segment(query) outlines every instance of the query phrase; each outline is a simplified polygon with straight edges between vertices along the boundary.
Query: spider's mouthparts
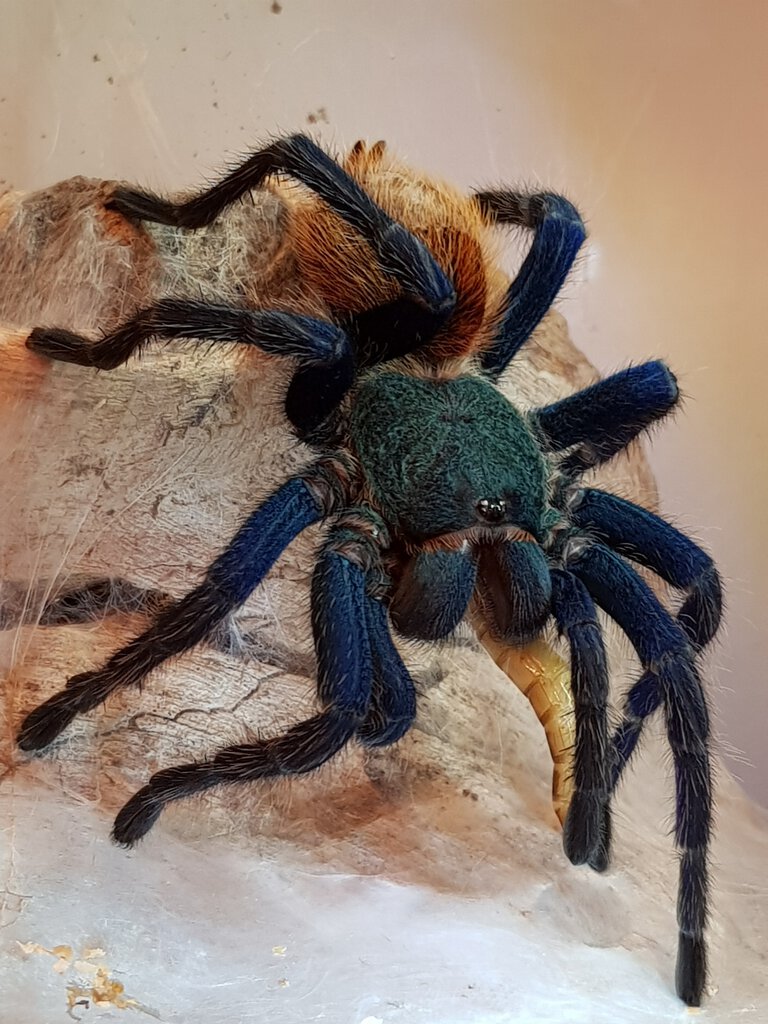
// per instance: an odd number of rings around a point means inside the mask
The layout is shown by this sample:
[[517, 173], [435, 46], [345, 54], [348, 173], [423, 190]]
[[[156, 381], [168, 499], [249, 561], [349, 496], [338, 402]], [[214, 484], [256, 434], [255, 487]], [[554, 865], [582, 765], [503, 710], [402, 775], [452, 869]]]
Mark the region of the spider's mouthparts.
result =
[[444, 550], [459, 550], [468, 545], [472, 546], [508, 542], [537, 542], [535, 537], [527, 530], [514, 524], [506, 523], [497, 524], [489, 523], [470, 527], [423, 540], [416, 544], [407, 545], [411, 554]]

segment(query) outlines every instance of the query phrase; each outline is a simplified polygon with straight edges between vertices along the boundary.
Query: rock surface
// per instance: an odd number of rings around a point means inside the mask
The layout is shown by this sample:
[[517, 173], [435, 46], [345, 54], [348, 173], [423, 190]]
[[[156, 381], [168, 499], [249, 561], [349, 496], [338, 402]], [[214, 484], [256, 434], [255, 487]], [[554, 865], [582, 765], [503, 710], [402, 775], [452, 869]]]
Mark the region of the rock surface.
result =
[[[3, 356], [0, 449], [4, 461], [2, 535], [4, 715], [0, 809], [6, 841], [0, 854], [2, 1021], [47, 1024], [69, 1011], [83, 1019], [117, 1019], [122, 1009], [141, 1010], [167, 1022], [440, 1022], [660, 1022], [686, 1016], [673, 994], [675, 863], [668, 834], [669, 785], [656, 729], [617, 805], [615, 867], [602, 878], [567, 864], [549, 799], [550, 765], [544, 737], [527, 704], [467, 632], [441, 650], [404, 649], [421, 693], [418, 724], [397, 748], [375, 753], [352, 749], [311, 778], [260, 787], [230, 788], [172, 806], [140, 848], [127, 854], [109, 844], [110, 817], [152, 771], [304, 718], [313, 707], [313, 670], [306, 596], [316, 530], [293, 544], [238, 620], [231, 651], [202, 647], [154, 674], [141, 694], [127, 691], [76, 723], [41, 757], [20, 756], [11, 739], [22, 716], [75, 672], [94, 666], [146, 622], [136, 597], [156, 602], [188, 591], [247, 511], [308, 458], [286, 429], [279, 401], [289, 370], [278, 361], [230, 347], [211, 352], [193, 342], [154, 349], [109, 374], [40, 360], [22, 345], [29, 327], [49, 323], [97, 334], [160, 295], [185, 295], [271, 306], [316, 309], [295, 278], [278, 197], [261, 194], [203, 233], [186, 236], [167, 228], [135, 228], [100, 207], [110, 185], [77, 179], [31, 195], [11, 194], [0, 200], [0, 338]], [[707, 1020], [768, 1020], [765, 953], [767, 822], [721, 771], [710, 997], [701, 1015]], [[524, 406], [550, 400], [594, 380], [594, 372], [568, 339], [563, 320], [553, 312], [517, 361], [504, 386]], [[124, 581], [113, 614], [85, 625], [50, 628], [38, 624], [45, 603], [75, 580], [106, 577]], [[655, 502], [653, 483], [639, 449], [601, 473], [601, 485], [648, 504]], [[624, 643], [613, 637], [614, 679], [620, 692], [636, 672]]]

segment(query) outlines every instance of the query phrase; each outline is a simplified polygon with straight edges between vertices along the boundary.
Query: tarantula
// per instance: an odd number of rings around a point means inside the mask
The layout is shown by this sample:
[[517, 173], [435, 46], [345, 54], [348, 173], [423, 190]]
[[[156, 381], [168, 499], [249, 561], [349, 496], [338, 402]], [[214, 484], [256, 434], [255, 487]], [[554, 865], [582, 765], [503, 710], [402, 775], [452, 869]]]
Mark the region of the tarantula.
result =
[[[153, 337], [237, 342], [300, 361], [286, 394], [286, 413], [298, 436], [318, 450], [318, 460], [287, 482], [249, 516], [194, 590], [159, 614], [151, 626], [96, 670], [82, 673], [26, 717], [18, 737], [21, 748], [32, 751], [49, 745], [73, 719], [207, 637], [248, 598], [290, 541], [313, 522], [330, 523], [312, 578], [311, 599], [320, 711], [278, 737], [226, 747], [210, 759], [159, 771], [118, 813], [112, 837], [128, 847], [146, 834], [168, 802], [223, 784], [313, 771], [354, 739], [370, 747], [395, 743], [410, 729], [416, 712], [415, 688], [390, 633], [431, 641], [450, 635], [475, 599], [496, 636], [511, 644], [527, 644], [552, 620], [569, 645], [576, 721], [574, 792], [564, 827], [564, 848], [571, 861], [606, 869], [611, 843], [610, 799], [650, 714], [663, 707], [676, 781], [675, 841], [680, 852], [678, 994], [688, 1005], [700, 1004], [706, 973], [707, 850], [712, 823], [708, 711], [696, 661], [719, 627], [721, 584], [710, 557], [669, 523], [637, 505], [579, 482], [583, 473], [608, 460], [675, 407], [679, 393], [673, 374], [658, 360], [627, 369], [560, 401], [524, 414], [502, 396], [495, 383], [555, 300], [585, 237], [583, 221], [570, 201], [556, 194], [485, 191], [466, 197], [389, 160], [382, 144], [356, 146], [341, 165], [303, 135], [267, 145], [202, 194], [179, 203], [119, 187], [108, 205], [128, 217], [194, 229], [206, 225], [250, 190], [289, 176], [289, 230], [302, 279], [325, 301], [328, 318], [183, 300], [161, 300], [97, 343], [61, 329], [37, 328], [28, 339], [30, 349], [48, 357], [107, 369], [117, 366]], [[644, 672], [625, 697], [623, 720], [611, 738], [607, 718], [609, 678], [598, 606], [617, 622], [636, 650]], [[494, 236], [498, 223], [530, 229], [532, 246], [511, 285], [494, 262]], [[664, 608], [632, 563], [649, 569], [683, 594], [676, 617]]]

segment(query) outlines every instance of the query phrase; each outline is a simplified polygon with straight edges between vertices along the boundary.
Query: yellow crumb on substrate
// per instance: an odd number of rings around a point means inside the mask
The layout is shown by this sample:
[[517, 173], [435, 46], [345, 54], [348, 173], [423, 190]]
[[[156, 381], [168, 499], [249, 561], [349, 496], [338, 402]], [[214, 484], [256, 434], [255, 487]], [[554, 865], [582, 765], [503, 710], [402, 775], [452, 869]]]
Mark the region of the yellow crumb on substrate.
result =
[[570, 671], [565, 661], [544, 641], [536, 641], [524, 647], [515, 647], [493, 637], [487, 624], [476, 608], [472, 610], [471, 621], [479, 640], [497, 665], [528, 699], [545, 731], [553, 763], [552, 798], [553, 806], [561, 826], [564, 822], [573, 791], [572, 762], [575, 739], [575, 725]]
[[110, 971], [103, 967], [98, 967], [91, 987], [82, 987], [72, 984], [67, 987], [67, 993], [68, 1009], [72, 1009], [84, 1000], [90, 1001], [93, 1005], [103, 1007], [114, 1007], [118, 1009], [140, 1008], [137, 1001], [124, 995], [125, 988], [123, 984], [110, 978]]
[[106, 952], [102, 949], [98, 947], [86, 947], [82, 953], [82, 958], [88, 960], [106, 957]]
[[[103, 958], [106, 954], [103, 949], [96, 947], [85, 947], [77, 960], [71, 945], [59, 945], [49, 948], [35, 942], [16, 942], [20, 949], [25, 955], [42, 954], [53, 957], [55, 961], [52, 966], [55, 972], [62, 975], [70, 971], [79, 976], [78, 982], [72, 982], [66, 987], [67, 1010], [69, 1016], [73, 1016], [71, 1011], [78, 1006], [112, 1007], [118, 1009], [133, 1009], [155, 1016], [150, 1010], [140, 1004], [137, 1000], [126, 995], [124, 984], [111, 978], [111, 968], [90, 962], [94, 959]], [[83, 983], [79, 983], [82, 978], [89, 979]]]
[[72, 947], [65, 945], [58, 945], [49, 949], [38, 943], [32, 942], [21, 943], [17, 941], [17, 945], [25, 955], [38, 954], [45, 954], [54, 957], [56, 961], [52, 964], [52, 968], [56, 973], [63, 974], [68, 970], [72, 963], [74, 955]]

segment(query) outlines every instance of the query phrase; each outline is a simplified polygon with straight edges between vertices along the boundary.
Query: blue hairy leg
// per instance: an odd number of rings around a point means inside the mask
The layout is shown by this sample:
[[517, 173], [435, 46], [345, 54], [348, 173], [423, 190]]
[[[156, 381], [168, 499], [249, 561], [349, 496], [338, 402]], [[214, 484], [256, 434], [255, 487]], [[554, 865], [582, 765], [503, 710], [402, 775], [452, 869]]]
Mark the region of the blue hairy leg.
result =
[[[704, 936], [707, 913], [707, 854], [712, 820], [712, 788], [709, 752], [709, 716], [705, 696], [695, 663], [695, 651], [681, 625], [663, 607], [647, 585], [618, 554], [597, 543], [572, 555], [567, 567], [581, 579], [599, 605], [618, 623], [633, 645], [664, 706], [667, 732], [675, 768], [675, 841], [681, 854], [677, 912], [679, 939], [676, 981], [677, 994], [689, 1005], [699, 1005], [706, 977], [706, 946]], [[655, 700], [636, 710], [651, 713]]]
[[662, 361], [651, 361], [639, 366], [627, 368], [575, 394], [533, 412], [531, 418], [552, 450], [559, 451], [578, 445], [583, 447], [567, 456], [560, 468], [568, 477], [582, 472], [607, 460], [624, 448], [644, 430], [669, 413], [679, 401], [679, 391], [674, 376]]
[[224, 552], [214, 560], [200, 585], [160, 614], [151, 627], [116, 653], [99, 669], [71, 677], [66, 687], [30, 713], [23, 722], [18, 739], [21, 748], [27, 750], [41, 749], [54, 740], [76, 715], [90, 711], [117, 689], [139, 683], [155, 668], [168, 659], [182, 653], [208, 637], [220, 622], [247, 599], [291, 540], [309, 525], [327, 514], [303, 478], [294, 478], [284, 485], [247, 519]]
[[[674, 587], [685, 592], [686, 596], [677, 614], [677, 621], [694, 649], [699, 652], [712, 640], [720, 624], [722, 612], [722, 590], [719, 576], [711, 558], [695, 543], [660, 517], [628, 501], [595, 489], [585, 489], [571, 513], [574, 524], [586, 529], [619, 552], [653, 571]], [[615, 788], [638, 743], [645, 720], [661, 703], [662, 697], [654, 678], [646, 674], [630, 690], [625, 700], [624, 716], [613, 739], [611, 789]]]
[[402, 635], [424, 640], [438, 640], [446, 637], [457, 627], [463, 618], [474, 590], [476, 577], [476, 563], [473, 554], [457, 550], [422, 551], [407, 562], [391, 600], [390, 611], [394, 625]]
[[598, 537], [618, 552], [652, 570], [675, 588], [689, 592], [678, 614], [678, 620], [685, 629], [693, 646], [699, 651], [711, 640], [719, 627], [722, 611], [722, 593], [718, 575], [711, 558], [693, 541], [659, 516], [629, 501], [596, 489], [585, 488], [570, 510], [572, 522]]
[[312, 626], [317, 659], [318, 695], [323, 710], [311, 718], [294, 726], [281, 736], [223, 748], [211, 760], [169, 768], [158, 772], [119, 812], [113, 828], [113, 839], [123, 845], [130, 846], [147, 833], [168, 803], [220, 785], [246, 782], [277, 776], [304, 774], [317, 768], [336, 754], [353, 736], [366, 717], [371, 695], [372, 661], [366, 615], [366, 580], [364, 570], [333, 549], [332, 544], [326, 548], [315, 569], [312, 584]]
[[192, 300], [165, 299], [140, 311], [122, 326], [95, 342], [69, 331], [56, 328], [35, 328], [27, 340], [27, 346], [38, 354], [57, 360], [109, 370], [121, 364], [153, 338], [199, 340], [216, 343], [234, 342], [254, 346], [270, 354], [296, 358], [306, 363], [334, 364], [351, 359], [349, 340], [341, 329], [329, 322], [298, 314], [264, 310], [250, 310]]
[[491, 213], [499, 223], [514, 224], [530, 228], [535, 232], [531, 247], [515, 279], [508, 289], [502, 321], [493, 345], [482, 354], [482, 368], [494, 378], [500, 375], [548, 311], [560, 291], [586, 235], [582, 219], [575, 207], [564, 197], [548, 193], [529, 195], [511, 192], [481, 192], [475, 197], [483, 209]]
[[594, 603], [583, 583], [569, 572], [555, 569], [552, 573], [552, 611], [559, 633], [567, 640], [570, 652], [571, 682], [574, 701], [575, 725], [575, 748], [573, 758], [573, 775], [574, 789], [564, 826], [563, 840], [565, 852], [571, 862], [577, 864], [588, 863], [598, 871], [607, 868], [610, 836], [608, 741], [608, 714], [609, 676], [602, 633]]
[[366, 615], [373, 666], [371, 703], [365, 719], [356, 733], [363, 744], [373, 747], [389, 745], [399, 740], [410, 729], [416, 714], [416, 695], [413, 681], [392, 641], [386, 609], [380, 600], [366, 596]]
[[[387, 612], [383, 600], [390, 588], [390, 577], [382, 562], [381, 553], [389, 544], [389, 533], [381, 517], [369, 506], [361, 505], [346, 509], [338, 519], [329, 537], [325, 550], [334, 552], [349, 563], [349, 571], [364, 580], [361, 602], [363, 611], [360, 626], [361, 633], [365, 633], [365, 646], [371, 661], [371, 683], [370, 702], [356, 732], [358, 740], [369, 746], [383, 746], [396, 742], [410, 727], [416, 714], [416, 697], [413, 682], [392, 641]], [[329, 589], [325, 599], [330, 601], [332, 594]], [[339, 598], [342, 606], [346, 598]], [[349, 637], [345, 643], [353, 643]]]

